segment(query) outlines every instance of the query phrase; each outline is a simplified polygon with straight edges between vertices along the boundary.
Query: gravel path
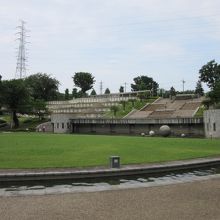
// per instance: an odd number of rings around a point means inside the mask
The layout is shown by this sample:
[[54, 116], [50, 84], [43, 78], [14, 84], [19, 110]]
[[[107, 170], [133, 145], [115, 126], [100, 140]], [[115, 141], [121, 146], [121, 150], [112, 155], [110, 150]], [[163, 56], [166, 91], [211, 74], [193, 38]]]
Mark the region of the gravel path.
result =
[[95, 220], [104, 219], [132, 220], [139, 219], [148, 220], [146, 219], [180, 220], [184, 219], [191, 220], [220, 220], [220, 178], [217, 178], [198, 182], [186, 183], [156, 187], [110, 191], [86, 193], [77, 193], [56, 195], [34, 196], [4, 197], [0, 197], [0, 219], [3, 220], [42, 220], [57, 220], [68, 219], [72, 220], [89, 219]]

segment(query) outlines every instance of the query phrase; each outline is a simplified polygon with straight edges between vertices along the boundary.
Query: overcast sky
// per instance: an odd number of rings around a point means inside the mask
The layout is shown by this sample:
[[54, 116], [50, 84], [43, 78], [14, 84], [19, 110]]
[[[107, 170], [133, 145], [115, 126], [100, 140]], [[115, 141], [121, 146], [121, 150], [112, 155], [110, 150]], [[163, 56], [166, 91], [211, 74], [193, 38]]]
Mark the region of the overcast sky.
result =
[[148, 75], [158, 82], [161, 88], [169, 89], [172, 85], [178, 90], [182, 89], [181, 79], [186, 80], [185, 89], [194, 89], [198, 78], [198, 72], [202, 65], [213, 59], [220, 63], [220, 0], [214, 0], [108, 0], [6, 0], [0, 0], [0, 73], [4, 79], [11, 79], [15, 77], [16, 61], [16, 48], [18, 44], [16, 40], [16, 26], [20, 25], [19, 20], [22, 19], [26, 21], [26, 28], [30, 30], [30, 38], [28, 39], [31, 43], [27, 45], [28, 53], [28, 75], [40, 72], [47, 73], [61, 81], [60, 91], [64, 91], [66, 87], [72, 90], [74, 85], [72, 79], [74, 72], [84, 71], [92, 73], [96, 80], [95, 89], [99, 94], [100, 81], [103, 81], [103, 88], [107, 87], [113, 92], [118, 92], [119, 87], [127, 82], [127, 91], [130, 91], [130, 85], [135, 77], [141, 75]]

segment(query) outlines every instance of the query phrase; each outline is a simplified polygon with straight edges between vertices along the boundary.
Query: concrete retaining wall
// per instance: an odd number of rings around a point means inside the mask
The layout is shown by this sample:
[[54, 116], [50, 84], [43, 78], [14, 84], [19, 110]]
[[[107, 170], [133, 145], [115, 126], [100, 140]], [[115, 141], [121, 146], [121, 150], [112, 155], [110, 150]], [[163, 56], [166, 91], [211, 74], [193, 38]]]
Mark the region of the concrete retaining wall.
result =
[[208, 138], [220, 138], [220, 109], [217, 109], [213, 110], [208, 110], [204, 112], [204, 124], [205, 136]]
[[172, 119], [160, 120], [161, 121], [155, 120], [147, 120], [147, 122], [143, 123], [145, 121], [133, 120], [109, 120], [99, 119], [95, 120], [91, 119], [71, 119], [71, 125], [72, 133], [82, 133], [87, 134], [91, 133], [96, 134], [116, 134], [139, 135], [142, 133], [149, 134], [149, 131], [153, 130], [157, 136], [159, 134], [159, 130], [162, 124], [168, 125], [171, 129], [171, 136], [181, 136], [181, 134], [185, 134], [186, 136], [195, 137], [204, 137], [204, 129], [202, 120], [185, 119], [180, 121]]
[[53, 132], [53, 127], [51, 122], [47, 122], [43, 123], [37, 126], [36, 129], [37, 132]]
[[41, 181], [45, 180], [74, 179], [83, 179], [100, 178], [107, 177], [126, 176], [146, 174], [161, 174], [165, 172], [176, 171], [181, 171], [189, 169], [195, 169], [216, 166], [220, 164], [220, 158], [213, 158], [203, 159], [199, 159], [179, 161], [169, 162], [157, 164], [141, 165], [137, 165], [123, 166], [118, 169], [112, 168], [114, 169], [104, 168], [86, 169], [82, 170], [66, 169], [65, 171], [58, 169], [51, 171], [43, 170], [31, 170], [2, 173], [0, 171], [0, 182], [25, 181], [36, 180]]
[[69, 133], [70, 131], [70, 118], [74, 117], [74, 114], [51, 114], [51, 120], [53, 128], [54, 133]]

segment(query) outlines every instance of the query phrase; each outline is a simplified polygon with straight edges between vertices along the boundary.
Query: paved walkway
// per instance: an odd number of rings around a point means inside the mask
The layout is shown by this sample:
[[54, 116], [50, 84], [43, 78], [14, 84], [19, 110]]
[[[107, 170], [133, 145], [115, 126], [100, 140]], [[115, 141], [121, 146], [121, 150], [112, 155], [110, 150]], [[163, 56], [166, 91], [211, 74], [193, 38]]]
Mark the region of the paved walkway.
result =
[[5, 197], [0, 197], [0, 220], [34, 220], [38, 219], [53, 220], [61, 220], [65, 219], [76, 220], [86, 219], [97, 220], [101, 219], [106, 220], [110, 219], [143, 220], [152, 219], [161, 220], [185, 220], [183, 219], [192, 220], [216, 220], [220, 219], [220, 178], [216, 178], [199, 182], [186, 183], [156, 187], [133, 189], [110, 191], [86, 193], [79, 193], [56, 195], [35, 196]]

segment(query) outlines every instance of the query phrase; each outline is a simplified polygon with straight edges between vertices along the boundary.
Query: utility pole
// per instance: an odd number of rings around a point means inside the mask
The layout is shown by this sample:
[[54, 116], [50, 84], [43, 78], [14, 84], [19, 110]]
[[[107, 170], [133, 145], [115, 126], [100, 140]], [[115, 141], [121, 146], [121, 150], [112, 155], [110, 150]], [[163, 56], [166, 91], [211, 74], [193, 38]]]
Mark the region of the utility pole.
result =
[[126, 89], [127, 83], [125, 81], [124, 86], [125, 84], [124, 91], [126, 94]]
[[103, 92], [103, 82], [101, 80], [100, 85], [100, 93], [102, 96]]
[[19, 36], [17, 39], [19, 42], [19, 44], [17, 58], [16, 71], [15, 78], [25, 78], [26, 76], [26, 64], [27, 60], [26, 53], [26, 39], [28, 36], [26, 35], [27, 31], [25, 27], [25, 21], [21, 20], [21, 25], [17, 27], [18, 31], [16, 34], [20, 35]]
[[154, 83], [152, 81], [152, 90], [151, 88], [152, 94], [152, 98], [154, 95]]
[[184, 91], [184, 85], [186, 82], [184, 79], [181, 81], [183, 85], [183, 93]]

